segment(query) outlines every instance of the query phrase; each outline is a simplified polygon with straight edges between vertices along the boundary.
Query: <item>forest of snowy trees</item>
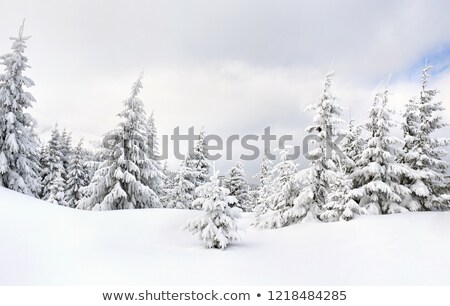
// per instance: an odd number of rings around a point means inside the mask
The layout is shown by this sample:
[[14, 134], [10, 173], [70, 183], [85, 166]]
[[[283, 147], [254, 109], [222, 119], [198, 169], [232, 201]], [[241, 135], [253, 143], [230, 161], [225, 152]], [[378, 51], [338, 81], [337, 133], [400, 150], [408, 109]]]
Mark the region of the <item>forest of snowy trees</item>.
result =
[[[434, 133], [445, 126], [440, 113], [444, 110], [442, 102], [436, 100], [437, 91], [429, 86], [430, 65], [424, 68], [417, 90], [405, 104], [401, 125], [403, 140], [394, 136], [392, 130], [395, 126], [388, 87], [381, 86], [376, 95], [366, 103], [369, 109], [365, 124], [357, 124], [352, 120], [346, 124], [342, 118], [342, 109], [333, 93], [333, 72], [326, 74], [323, 92], [318, 101], [307, 108], [313, 115], [312, 125], [305, 130], [317, 136], [314, 150], [310, 151], [309, 167], [301, 169], [295, 160], [289, 159], [289, 148], [280, 148], [278, 162], [263, 158], [258, 176], [259, 183], [253, 191], [249, 183], [242, 163], [238, 161], [226, 174], [225, 180], [221, 180], [208, 158], [204, 129], [200, 134], [193, 152], [186, 154], [178, 169], [172, 170], [158, 159], [158, 139], [154, 113], [147, 115], [144, 103], [139, 96], [142, 89], [142, 75], [132, 84], [129, 96], [124, 98], [119, 124], [106, 134], [107, 141], [95, 153], [83, 147], [83, 143], [72, 144], [71, 133], [55, 125], [48, 143], [41, 143], [35, 131], [37, 123], [27, 112], [36, 101], [28, 90], [35, 84], [24, 74], [29, 66], [25, 51], [29, 37], [23, 35], [23, 24], [17, 37], [12, 38], [11, 51], [0, 58], [3, 71], [0, 75], [0, 186], [59, 205], [77, 209], [104, 211], [109, 210], [163, 208], [204, 210], [204, 216], [187, 224], [186, 229], [198, 234], [207, 247], [224, 248], [229, 242], [238, 239], [236, 220], [241, 212], [253, 212], [255, 216], [252, 225], [259, 229], [278, 228], [305, 221], [316, 220], [324, 222], [347, 221], [359, 214], [388, 214], [415, 211], [446, 210], [450, 208], [450, 184], [446, 174], [448, 165], [444, 159], [449, 139], [437, 138]], [[341, 135], [346, 136], [338, 151], [333, 149], [329, 155], [330, 141]]]

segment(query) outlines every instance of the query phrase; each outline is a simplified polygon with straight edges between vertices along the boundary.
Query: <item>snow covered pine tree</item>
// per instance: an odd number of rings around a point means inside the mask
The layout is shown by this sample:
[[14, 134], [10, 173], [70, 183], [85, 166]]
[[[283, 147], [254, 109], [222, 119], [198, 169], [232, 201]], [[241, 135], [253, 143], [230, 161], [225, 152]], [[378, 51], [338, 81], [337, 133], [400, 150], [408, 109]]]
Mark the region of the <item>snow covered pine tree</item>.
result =
[[345, 172], [349, 175], [353, 172], [356, 167], [357, 162], [360, 158], [363, 150], [365, 147], [365, 142], [362, 136], [362, 128], [359, 124], [355, 124], [353, 119], [350, 119], [348, 125], [348, 129], [346, 133], [346, 141], [344, 142], [342, 151], [347, 158], [346, 162], [344, 162], [345, 166]]
[[442, 159], [447, 153], [440, 148], [447, 146], [450, 142], [449, 138], [437, 138], [432, 136], [433, 133], [446, 125], [437, 113], [444, 110], [442, 103], [434, 100], [437, 90], [427, 88], [428, 84], [429, 72], [432, 66], [427, 66], [422, 73], [422, 88], [419, 98], [412, 98], [407, 105], [404, 117], [405, 121], [402, 125], [405, 139], [404, 152], [400, 158], [399, 161], [411, 170], [403, 176], [402, 183], [409, 187], [411, 191], [411, 196], [405, 197], [404, 204], [410, 211], [423, 210], [441, 210], [450, 208], [450, 188], [448, 180], [445, 179], [445, 174], [449, 164]]
[[163, 165], [162, 171], [164, 175], [164, 178], [163, 187], [160, 192], [161, 206], [165, 208], [167, 208], [169, 204], [170, 199], [170, 195], [174, 186], [174, 180], [176, 173], [170, 170], [168, 164], [167, 160], [166, 160]]
[[5, 66], [5, 73], [0, 75], [0, 185], [18, 192], [37, 197], [41, 189], [39, 173], [40, 172], [39, 161], [39, 142], [34, 130], [36, 123], [30, 114], [23, 112], [30, 107], [35, 100], [31, 94], [23, 89], [33, 86], [34, 82], [22, 74], [28, 66], [28, 59], [23, 55], [26, 47], [26, 42], [30, 37], [23, 37], [24, 23], [20, 28], [18, 37], [13, 37], [12, 52], [0, 57], [1, 64]]
[[184, 228], [197, 235], [204, 243], [207, 248], [219, 248], [223, 249], [231, 242], [239, 239], [238, 230], [236, 219], [240, 217], [240, 209], [235, 207], [229, 207], [237, 202], [236, 198], [229, 195], [229, 189], [220, 186], [220, 182], [218, 176], [218, 172], [215, 172], [208, 182], [201, 186], [197, 187], [196, 192], [198, 196], [194, 204], [201, 206], [205, 214], [202, 216], [187, 223]]
[[369, 113], [369, 122], [367, 125], [367, 129], [370, 134], [367, 142], [367, 146], [362, 153], [356, 169], [351, 176], [359, 189], [362, 196], [360, 200], [360, 206], [366, 209], [368, 214], [386, 214], [404, 212], [408, 211], [407, 207], [402, 205], [402, 199], [410, 193], [409, 189], [400, 184], [400, 177], [408, 172], [408, 168], [401, 165], [396, 162], [396, 157], [399, 151], [396, 146], [402, 142], [399, 139], [390, 135], [390, 130], [395, 124], [392, 120], [390, 115], [393, 111], [387, 108], [388, 96], [389, 93], [387, 89], [377, 93]]
[[319, 102], [310, 106], [306, 110], [315, 110], [315, 115], [313, 119], [314, 124], [305, 130], [310, 133], [315, 131], [316, 141], [316, 148], [308, 152], [310, 156], [311, 164], [310, 168], [301, 171], [297, 177], [300, 185], [300, 192], [294, 201], [294, 205], [283, 214], [284, 224], [290, 224], [305, 221], [320, 219], [321, 214], [327, 201], [333, 179], [335, 178], [337, 169], [337, 163], [341, 158], [337, 153], [336, 149], [333, 145], [333, 139], [341, 133], [335, 127], [344, 121], [339, 117], [341, 116], [342, 108], [336, 103], [336, 99], [331, 91], [331, 82], [334, 72], [331, 72], [326, 75], [324, 90]]
[[189, 158], [186, 154], [185, 159], [180, 166], [180, 167], [173, 180], [173, 186], [171, 186], [171, 189], [166, 189], [167, 195], [167, 208], [188, 209], [192, 209], [193, 206], [195, 187], [194, 183], [192, 181], [194, 176], [196, 172], [192, 168], [187, 166], [187, 162]]
[[83, 209], [106, 210], [131, 209], [160, 207], [160, 201], [158, 196], [148, 184], [152, 177], [161, 177], [155, 173], [160, 171], [149, 157], [148, 143], [145, 113], [143, 103], [138, 97], [139, 93], [142, 88], [142, 74], [133, 85], [130, 97], [124, 101], [125, 108], [119, 115], [123, 120], [116, 129], [110, 132], [106, 137], [108, 144], [103, 146], [104, 151], [103, 155], [106, 159], [100, 164], [90, 184], [81, 191], [88, 195], [81, 200], [77, 207]]
[[87, 167], [84, 162], [82, 145], [83, 139], [78, 144], [74, 151], [68, 167], [65, 196], [65, 201], [69, 207], [75, 208], [82, 197], [81, 188], [87, 186], [89, 182], [89, 175]]
[[207, 159], [206, 153], [206, 144], [204, 140], [205, 134], [203, 128], [199, 135], [199, 139], [194, 148], [190, 148], [190, 152], [186, 156], [175, 176], [173, 182], [173, 187], [170, 189], [166, 189], [167, 208], [194, 209], [201, 209], [201, 207], [192, 205], [196, 197], [195, 189], [208, 181], [211, 164]]
[[344, 166], [340, 165], [334, 175], [334, 179], [327, 197], [327, 202], [324, 206], [324, 210], [321, 214], [320, 219], [326, 222], [342, 221], [341, 220], [347, 221], [352, 220], [355, 214], [359, 214], [363, 211], [359, 205], [355, 200], [356, 199], [361, 197], [362, 193], [360, 189], [354, 189], [352, 180], [348, 174]]
[[236, 197], [237, 201], [236, 206], [242, 209], [243, 211], [248, 212], [252, 211], [253, 207], [253, 201], [251, 197], [248, 183], [245, 174], [243, 166], [241, 162], [237, 162], [234, 167], [230, 169], [227, 177], [224, 183], [225, 187], [230, 191], [230, 195]]
[[350, 176], [355, 171], [357, 162], [360, 158], [364, 147], [364, 142], [361, 136], [361, 128], [358, 124], [355, 128], [354, 121], [350, 118], [346, 136], [346, 140], [341, 148], [346, 158], [337, 160], [337, 167], [335, 172], [330, 174], [334, 176], [331, 181], [326, 203], [323, 211], [320, 216], [321, 221], [330, 222], [343, 220], [347, 221], [353, 218], [355, 214], [360, 214], [364, 212], [356, 201], [362, 196], [361, 190], [356, 188]]
[[189, 153], [185, 161], [185, 165], [191, 169], [190, 173], [193, 175], [187, 178], [194, 184], [195, 188], [209, 181], [211, 164], [207, 159], [207, 153], [205, 139], [205, 133], [203, 129], [199, 133], [199, 138], [192, 152]]
[[155, 123], [154, 113], [153, 111], [147, 120], [146, 128], [147, 136], [148, 157], [150, 160], [154, 167], [154, 169], [151, 173], [146, 184], [157, 194], [160, 199], [163, 195], [164, 184], [166, 180], [165, 175], [160, 162], [158, 158], [159, 152], [159, 145], [157, 135], [157, 131]]
[[45, 150], [43, 150], [44, 155], [43, 158], [43, 162], [44, 166], [42, 170], [42, 190], [41, 195], [42, 199], [55, 204], [66, 205], [65, 196], [65, 182], [64, 177], [66, 176], [63, 163], [62, 144], [62, 139], [57, 127], [56, 125], [52, 131], [51, 138], [48, 143]]
[[64, 180], [67, 181], [67, 175], [69, 171], [69, 165], [71, 160], [73, 147], [72, 149], [72, 137], [70, 132], [69, 134], [65, 128], [61, 134], [61, 148], [62, 158], [64, 170]]
[[254, 209], [256, 216], [255, 220], [252, 224], [252, 226], [258, 227], [262, 216], [266, 214], [269, 208], [268, 198], [272, 191], [272, 184], [271, 186], [272, 181], [270, 165], [270, 161], [269, 161], [266, 153], [264, 156], [260, 167], [260, 171], [257, 175], [259, 178], [259, 185], [256, 191], [256, 205]]
[[272, 228], [277, 228], [285, 226], [289, 224], [290, 219], [286, 219], [284, 215], [287, 211], [293, 207], [294, 201], [298, 195], [299, 190], [296, 178], [297, 172], [297, 165], [293, 160], [288, 158], [289, 153], [288, 148], [279, 150], [280, 158], [280, 162], [273, 167], [270, 174], [270, 178], [272, 179], [271, 188], [271, 192], [267, 197], [267, 208], [265, 214], [259, 214], [255, 224], [256, 227], [261, 229]]

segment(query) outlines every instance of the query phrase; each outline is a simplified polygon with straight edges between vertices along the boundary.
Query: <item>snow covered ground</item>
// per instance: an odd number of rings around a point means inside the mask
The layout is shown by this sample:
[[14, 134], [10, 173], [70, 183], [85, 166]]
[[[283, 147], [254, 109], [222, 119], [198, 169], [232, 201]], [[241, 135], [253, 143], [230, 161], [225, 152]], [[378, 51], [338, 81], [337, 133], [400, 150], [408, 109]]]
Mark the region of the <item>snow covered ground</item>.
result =
[[200, 212], [195, 211], [154, 209], [131, 211], [90, 212], [75, 210], [50, 204], [0, 188], [0, 285], [83, 285], [87, 284], [104, 285], [304, 285], [357, 285], [361, 284], [388, 285], [450, 285], [450, 213], [409, 213], [385, 216], [363, 216], [349, 222], [329, 223], [307, 223], [276, 230], [258, 231], [247, 227], [252, 214], [245, 214], [240, 226], [247, 231], [242, 233], [242, 241], [224, 250], [205, 249], [197, 239], [189, 233], [180, 230], [181, 225]]

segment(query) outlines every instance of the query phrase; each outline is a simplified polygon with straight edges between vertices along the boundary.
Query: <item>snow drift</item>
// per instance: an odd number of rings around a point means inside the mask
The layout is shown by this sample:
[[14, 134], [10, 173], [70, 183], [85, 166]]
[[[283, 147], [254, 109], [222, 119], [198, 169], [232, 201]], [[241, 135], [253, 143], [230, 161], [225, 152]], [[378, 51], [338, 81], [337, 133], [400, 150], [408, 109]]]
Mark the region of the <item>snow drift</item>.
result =
[[253, 214], [245, 214], [240, 223], [242, 240], [223, 250], [205, 249], [200, 241], [180, 229], [185, 222], [202, 212], [195, 211], [164, 209], [130, 210], [101, 212], [76, 210], [54, 205], [22, 195], [0, 187], [0, 285], [240, 285], [450, 285], [450, 212], [408, 213], [384, 216], [363, 216], [348, 222], [326, 223], [306, 223], [275, 230], [258, 231], [248, 227]]

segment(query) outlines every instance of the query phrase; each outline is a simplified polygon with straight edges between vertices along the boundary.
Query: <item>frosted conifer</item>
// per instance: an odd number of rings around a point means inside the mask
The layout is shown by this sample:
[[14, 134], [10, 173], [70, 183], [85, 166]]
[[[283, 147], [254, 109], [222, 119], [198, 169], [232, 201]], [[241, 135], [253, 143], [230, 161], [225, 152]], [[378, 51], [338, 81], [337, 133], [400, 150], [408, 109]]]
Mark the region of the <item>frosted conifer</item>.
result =
[[201, 186], [196, 189], [197, 197], [194, 204], [201, 207], [204, 212], [204, 215], [187, 223], [184, 228], [196, 235], [202, 240], [207, 248], [219, 248], [224, 249], [230, 243], [239, 239], [237, 220], [240, 215], [240, 209], [230, 206], [236, 202], [236, 198], [229, 195], [229, 189], [220, 186], [220, 182], [218, 178], [218, 171], [210, 179], [210, 181]]
[[12, 52], [0, 57], [0, 63], [5, 66], [3, 74], [0, 74], [0, 185], [18, 192], [32, 196], [38, 196], [41, 188], [40, 180], [39, 151], [39, 142], [34, 130], [36, 123], [34, 119], [25, 111], [30, 108], [35, 100], [31, 93], [25, 90], [35, 84], [30, 78], [23, 75], [24, 71], [28, 68], [28, 60], [24, 53], [26, 46], [26, 41], [31, 37], [23, 35], [24, 24], [21, 25], [18, 37], [12, 37]]

